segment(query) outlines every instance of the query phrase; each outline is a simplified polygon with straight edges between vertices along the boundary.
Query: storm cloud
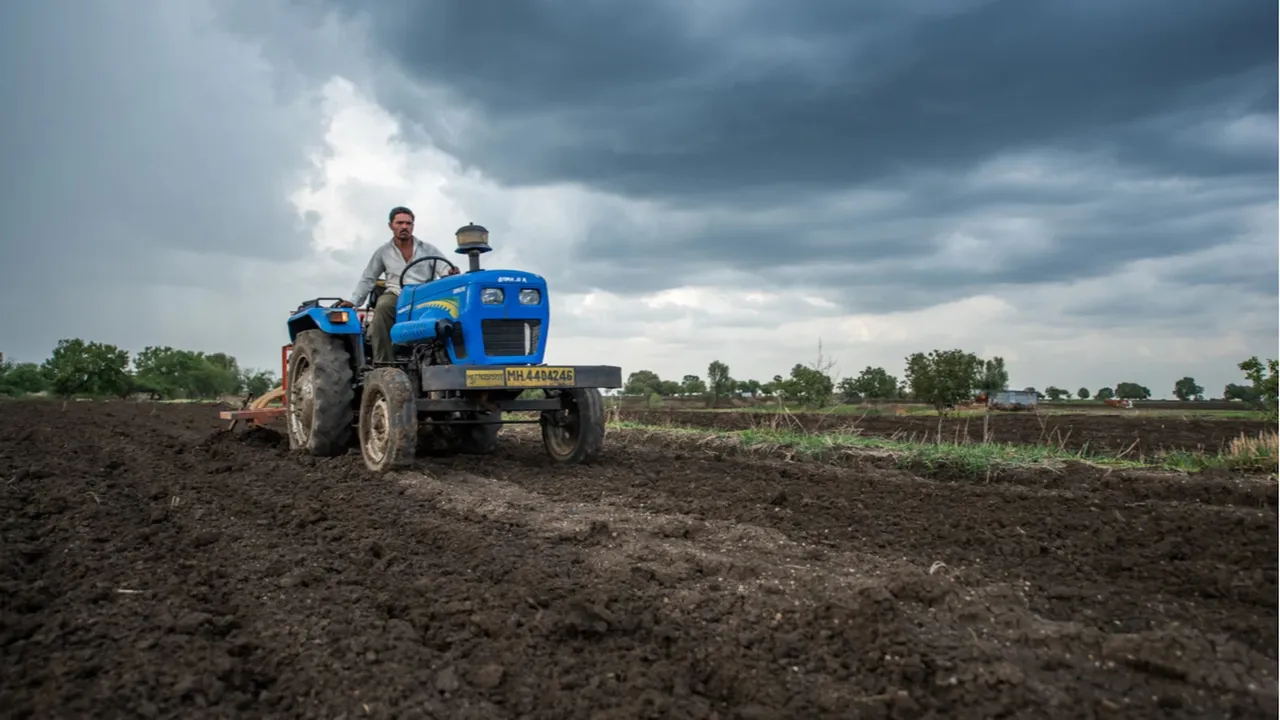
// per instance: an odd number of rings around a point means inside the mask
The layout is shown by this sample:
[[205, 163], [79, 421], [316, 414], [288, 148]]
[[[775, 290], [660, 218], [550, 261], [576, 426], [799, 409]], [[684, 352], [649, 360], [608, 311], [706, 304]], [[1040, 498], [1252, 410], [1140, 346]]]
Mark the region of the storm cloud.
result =
[[[395, 79], [377, 82], [377, 98], [445, 151], [497, 181], [514, 186], [570, 183], [658, 204], [640, 219], [616, 216], [589, 219], [592, 242], [581, 244], [577, 258], [592, 268], [563, 282], [643, 292], [688, 281], [718, 267], [766, 274], [775, 282], [824, 287], [849, 310], [884, 310], [902, 302], [914, 308], [994, 284], [1024, 284], [1102, 276], [1131, 261], [1262, 240], [1249, 212], [1275, 208], [1276, 6], [1243, 0], [1215, 3], [1035, 1], [831, 3], [590, 3], [569, 9], [551, 3], [441, 2], [346, 3], [333, 0], [330, 6], [368, 31], [370, 52], [396, 69]], [[406, 76], [421, 87], [449, 89], [468, 122], [443, 128], [437, 101], [425, 106], [403, 89]], [[930, 292], [848, 293], [837, 289], [871, 285], [886, 292], [897, 286], [928, 285]], [[1245, 282], [1273, 287], [1274, 266], [1260, 266]]]
[[[1043, 1], [814, 3], [586, 3], [569, 8], [553, 3], [505, 3], [495, 0], [419, 3], [404, 1], [346, 5], [368, 19], [375, 51], [421, 82], [449, 87], [482, 118], [442, 148], [505, 183], [573, 181], [630, 196], [657, 197], [695, 205], [752, 191], [802, 192], [876, 182], [904, 172], [970, 165], [998, 154], [1045, 146], [1105, 150], [1148, 170], [1198, 174], [1273, 173], [1275, 163], [1265, 156], [1182, 147], [1180, 133], [1202, 123], [1229, 122], [1251, 113], [1275, 115], [1276, 6], [1247, 0], [1109, 3], [1073, 0]], [[430, 126], [425, 109], [402, 105], [393, 86], [380, 95], [386, 105]]]
[[[1014, 379], [1042, 385], [1083, 364], [1084, 383], [1111, 382], [1125, 364], [1163, 362], [1151, 387], [1188, 372], [1212, 385], [1237, 378], [1234, 355], [1274, 353], [1277, 340], [1277, 7], [1253, 1], [937, 0], [789, 4], [763, 1], [686, 3], [300, 0], [289, 4], [85, 1], [6, 6], [0, 12], [5, 105], [2, 300], [48, 295], [52, 273], [62, 285], [40, 312], [1, 328], [11, 354], [43, 355], [53, 338], [79, 333], [81, 303], [105, 295], [171, 305], [147, 327], [118, 323], [113, 340], [128, 345], [187, 342], [195, 334], [172, 314], [221, 317], [204, 341], [252, 358], [269, 358], [282, 311], [307, 295], [345, 293], [382, 232], [386, 207], [404, 202], [419, 210], [420, 230], [440, 245], [453, 228], [474, 220], [494, 230], [495, 261], [539, 271], [552, 282], [562, 349], [626, 357], [626, 372], [653, 364], [669, 374], [699, 371], [711, 359], [698, 343], [715, 342], [757, 376], [783, 372], [821, 336], [854, 367], [882, 363], [898, 373], [902, 354], [946, 343], [1021, 358]], [[1136, 350], [1100, 360], [1110, 332], [1133, 338]], [[219, 299], [219, 288], [252, 288], [257, 300]], [[786, 325], [786, 347], [764, 347]], [[1085, 359], [1062, 359], [1073, 341]]]

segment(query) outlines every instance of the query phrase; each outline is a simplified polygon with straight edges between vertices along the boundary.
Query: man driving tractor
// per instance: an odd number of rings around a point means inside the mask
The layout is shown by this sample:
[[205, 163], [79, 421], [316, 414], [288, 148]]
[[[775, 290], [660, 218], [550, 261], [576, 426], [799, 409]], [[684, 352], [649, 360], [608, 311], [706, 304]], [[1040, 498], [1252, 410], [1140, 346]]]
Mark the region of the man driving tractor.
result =
[[386, 274], [385, 291], [378, 295], [373, 308], [370, 339], [375, 362], [390, 363], [394, 359], [390, 330], [396, 319], [396, 306], [400, 290], [404, 283], [412, 284], [425, 283], [447, 275], [457, 274], [458, 270], [437, 259], [411, 267], [408, 278], [402, 277], [404, 269], [413, 260], [430, 256], [444, 257], [444, 253], [433, 245], [413, 236], [415, 217], [411, 209], [401, 206], [390, 210], [388, 225], [392, 232], [392, 239], [375, 250], [360, 279], [350, 300], [344, 300], [337, 304], [341, 307], [357, 307], [364, 303], [381, 275]]

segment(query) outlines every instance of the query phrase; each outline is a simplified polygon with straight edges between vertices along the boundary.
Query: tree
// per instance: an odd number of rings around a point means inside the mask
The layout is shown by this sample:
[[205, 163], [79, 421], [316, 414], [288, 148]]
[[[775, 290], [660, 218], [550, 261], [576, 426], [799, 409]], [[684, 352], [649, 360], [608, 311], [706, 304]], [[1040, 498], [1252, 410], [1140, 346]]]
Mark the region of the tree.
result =
[[842, 394], [852, 394], [855, 398], [886, 399], [892, 399], [898, 397], [898, 379], [890, 374], [882, 367], [876, 367], [866, 366], [856, 378], [847, 378], [841, 381]]
[[835, 385], [829, 372], [835, 365], [835, 361], [827, 359], [824, 355], [822, 342], [819, 338], [816, 358], [811, 365], [796, 364], [790, 371], [790, 376], [786, 379], [779, 375], [775, 375], [771, 384], [773, 392], [788, 400], [809, 407], [823, 407], [829, 404], [834, 397]]
[[1057, 402], [1068, 396], [1070, 393], [1066, 390], [1053, 386], [1048, 386], [1044, 392], [1045, 396], [1051, 401]]
[[756, 380], [746, 380], [738, 382], [738, 388], [743, 391], [751, 395], [753, 398], [758, 396], [762, 391], [762, 384]]
[[830, 403], [834, 392], [834, 384], [827, 374], [813, 367], [797, 364], [792, 369], [789, 378], [784, 380], [779, 376], [775, 376], [775, 385], [787, 400], [793, 401], [808, 407], [823, 407]]
[[1110, 399], [1114, 397], [1114, 391], [1109, 387], [1103, 387], [1098, 390], [1094, 396], [1096, 400], [1103, 401]]
[[148, 346], [138, 354], [134, 364], [136, 389], [156, 397], [170, 398], [183, 397], [209, 399], [223, 395], [239, 393], [243, 386], [243, 379], [235, 359], [220, 353], [207, 356], [203, 353], [176, 349], [166, 346], [160, 347]]
[[1088, 400], [1091, 394], [1088, 388], [1082, 387], [1078, 389], [1076, 394], [1078, 399], [1083, 400]]
[[1186, 376], [1175, 382], [1173, 393], [1178, 400], [1185, 401], [1191, 400], [1204, 401], [1203, 394], [1204, 390], [1203, 386], [1198, 385], [1192, 377]]
[[982, 378], [983, 364], [976, 355], [954, 348], [953, 350], [933, 350], [928, 355], [917, 353], [907, 357], [906, 378], [913, 395], [918, 399], [932, 404], [940, 415], [946, 408], [971, 397]]
[[997, 356], [983, 363], [982, 375], [977, 387], [990, 395], [1007, 388], [1009, 377], [1002, 357]]
[[630, 373], [624, 386], [623, 393], [629, 395], [647, 396], [654, 393], [661, 394], [662, 382], [656, 372], [642, 369]]
[[704, 395], [707, 391], [706, 385], [697, 375], [685, 375], [682, 380], [680, 387], [680, 393], [688, 395]]
[[64, 399], [78, 394], [99, 395], [125, 395], [132, 389], [128, 373], [129, 353], [113, 345], [86, 341], [76, 338], [60, 340], [49, 358], [42, 364], [41, 368], [51, 390]]
[[1258, 399], [1258, 393], [1257, 389], [1250, 385], [1242, 385], [1234, 383], [1229, 383], [1224, 387], [1223, 394], [1223, 398], [1227, 400], [1238, 400], [1250, 403], [1256, 403]]
[[714, 407], [720, 398], [730, 395], [734, 387], [734, 382], [730, 375], [729, 366], [717, 360], [711, 362], [708, 367], [708, 378], [707, 383], [709, 391], [709, 406]]
[[269, 371], [254, 371], [244, 370], [241, 376], [241, 383], [245, 392], [249, 393], [256, 397], [263, 395], [279, 384], [273, 372]]
[[859, 392], [854, 378], [845, 377], [836, 385], [836, 389], [839, 393], [842, 402], [849, 403], [854, 403], [861, 399], [861, 395]]
[[40, 366], [34, 363], [21, 363], [5, 362], [0, 364], [0, 395], [19, 396], [44, 392], [48, 387], [48, 383], [41, 371]]
[[153, 397], [209, 399], [248, 390], [259, 397], [279, 384], [274, 372], [241, 368], [236, 358], [225, 353], [208, 354], [166, 347], [147, 347], [134, 358], [130, 371], [130, 353], [114, 345], [75, 338], [60, 340], [48, 358], [41, 364], [28, 363], [17, 365], [0, 361], [0, 394], [17, 395], [47, 391], [64, 398], [80, 395], [126, 397], [145, 392]]
[[1277, 359], [1269, 359], [1264, 370], [1264, 364], [1254, 355], [1238, 365], [1250, 382], [1256, 398], [1256, 404], [1260, 405], [1268, 418], [1274, 420], [1280, 417], [1280, 399], [1278, 389], [1278, 379], [1280, 375], [1277, 371]]
[[201, 354], [210, 365], [215, 368], [238, 378], [242, 376], [237, 359], [224, 353], [214, 353], [207, 355]]
[[1151, 391], [1146, 387], [1136, 383], [1130, 382], [1117, 383], [1115, 390], [1115, 396], [1121, 399], [1140, 400], [1151, 398]]

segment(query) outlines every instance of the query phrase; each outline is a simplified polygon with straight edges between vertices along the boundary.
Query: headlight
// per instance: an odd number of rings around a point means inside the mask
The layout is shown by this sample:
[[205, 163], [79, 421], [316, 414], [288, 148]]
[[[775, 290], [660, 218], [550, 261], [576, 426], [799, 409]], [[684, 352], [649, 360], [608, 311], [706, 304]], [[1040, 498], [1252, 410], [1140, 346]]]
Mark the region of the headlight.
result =
[[537, 305], [540, 301], [540, 290], [530, 288], [520, 289], [519, 296], [519, 303], [527, 305]]
[[487, 304], [502, 304], [504, 300], [504, 291], [500, 288], [484, 288], [481, 295], [482, 303]]

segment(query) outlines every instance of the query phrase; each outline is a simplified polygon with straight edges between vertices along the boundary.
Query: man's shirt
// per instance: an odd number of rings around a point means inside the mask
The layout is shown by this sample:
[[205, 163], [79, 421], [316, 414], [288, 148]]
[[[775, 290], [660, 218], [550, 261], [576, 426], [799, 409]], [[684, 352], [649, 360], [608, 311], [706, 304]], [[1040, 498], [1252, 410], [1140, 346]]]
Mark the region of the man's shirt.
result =
[[[402, 275], [405, 267], [414, 260], [429, 256], [446, 256], [443, 252], [431, 244], [413, 237], [413, 255], [410, 261], [405, 261], [401, 252], [393, 239], [380, 246], [373, 254], [356, 287], [351, 300], [354, 306], [359, 307], [363, 304], [379, 276], [385, 272], [387, 276], [386, 287], [388, 292], [398, 295], [403, 283]], [[424, 283], [444, 276], [450, 267], [438, 259], [418, 264], [411, 268], [407, 279], [409, 284]]]

